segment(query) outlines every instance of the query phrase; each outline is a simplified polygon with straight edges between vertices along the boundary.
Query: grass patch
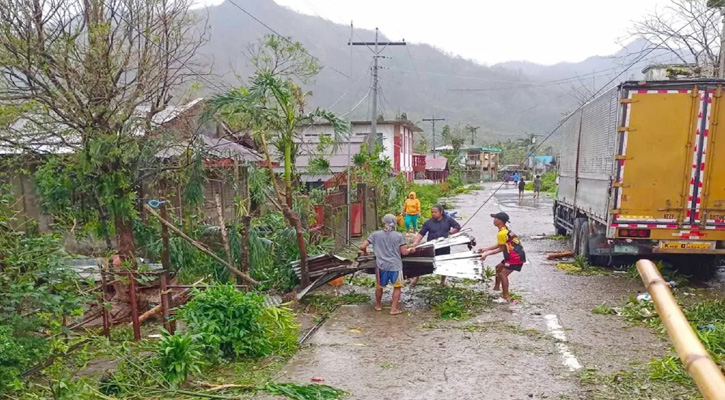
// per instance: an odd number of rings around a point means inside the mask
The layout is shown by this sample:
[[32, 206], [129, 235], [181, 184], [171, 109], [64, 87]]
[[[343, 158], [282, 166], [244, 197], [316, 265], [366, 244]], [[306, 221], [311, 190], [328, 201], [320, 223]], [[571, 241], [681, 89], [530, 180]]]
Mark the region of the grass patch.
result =
[[305, 307], [305, 311], [316, 311], [323, 314], [327, 314], [333, 311], [338, 306], [352, 304], [366, 304], [370, 302], [370, 296], [366, 294], [352, 292], [339, 296], [335, 296], [334, 294], [325, 292], [316, 292], [303, 298], [300, 302]]
[[[719, 300], [707, 300], [687, 306], [683, 310], [693, 329], [716, 364], [725, 367], [725, 301]], [[694, 383], [680, 361], [673, 348], [667, 356], [653, 360], [646, 365], [646, 377], [648, 381], [652, 381], [662, 385], [675, 385], [684, 393], [697, 392]], [[638, 301], [632, 297], [623, 307], [614, 310], [631, 323], [646, 326], [664, 333], [664, 327], [656, 311], [653, 303], [648, 301]]]
[[702, 399], [695, 388], [683, 386], [674, 382], [665, 382], [657, 380], [651, 377], [649, 365], [636, 365], [630, 370], [607, 375], [599, 374], [596, 370], [588, 369], [580, 374], [580, 380], [587, 390], [587, 399], [596, 400], [630, 400], [653, 399], [672, 399], [687, 400]]
[[437, 313], [439, 318], [459, 320], [465, 319], [491, 305], [491, 299], [488, 294], [470, 289], [453, 286], [448, 287], [436, 286], [420, 294], [427, 303]]

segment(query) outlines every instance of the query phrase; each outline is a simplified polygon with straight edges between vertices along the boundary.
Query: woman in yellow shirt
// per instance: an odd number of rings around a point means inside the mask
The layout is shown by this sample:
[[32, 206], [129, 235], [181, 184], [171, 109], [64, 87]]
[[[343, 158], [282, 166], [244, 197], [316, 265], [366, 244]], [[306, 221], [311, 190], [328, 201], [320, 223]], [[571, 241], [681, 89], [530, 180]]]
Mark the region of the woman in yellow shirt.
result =
[[410, 231], [412, 229], [417, 231], [418, 227], [418, 219], [421, 214], [421, 204], [419, 199], [417, 199], [415, 191], [410, 193], [404, 204], [403, 213], [405, 221], [405, 225], [406, 229]]

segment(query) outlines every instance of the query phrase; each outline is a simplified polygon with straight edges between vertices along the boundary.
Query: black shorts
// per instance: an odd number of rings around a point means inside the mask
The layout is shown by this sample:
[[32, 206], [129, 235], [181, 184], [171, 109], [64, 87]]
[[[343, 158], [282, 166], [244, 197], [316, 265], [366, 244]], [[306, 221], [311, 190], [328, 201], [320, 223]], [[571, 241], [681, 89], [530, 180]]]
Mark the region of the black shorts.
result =
[[519, 188], [519, 192], [524, 192], [524, 188]]
[[519, 271], [519, 273], [522, 269], [523, 264], [519, 264], [511, 265], [505, 263], [505, 261], [501, 263], [503, 263], [505, 268], [512, 271]]

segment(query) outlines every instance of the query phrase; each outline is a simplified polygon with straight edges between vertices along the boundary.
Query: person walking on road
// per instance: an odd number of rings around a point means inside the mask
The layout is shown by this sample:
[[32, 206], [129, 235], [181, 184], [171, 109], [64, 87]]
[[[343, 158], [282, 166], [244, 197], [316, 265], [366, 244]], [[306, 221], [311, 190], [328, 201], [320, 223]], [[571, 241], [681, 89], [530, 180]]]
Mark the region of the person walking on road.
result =
[[515, 172], [513, 176], [513, 181], [515, 186], [517, 185], [519, 180], [519, 176], [518, 172]]
[[524, 197], [525, 182], [522, 176], [518, 182], [518, 186], [519, 200], [522, 201]]
[[405, 223], [406, 230], [411, 231], [411, 230], [418, 231], [418, 220], [422, 212], [420, 200], [416, 198], [416, 193], [411, 191], [408, 197], [404, 203], [403, 212]]
[[490, 215], [493, 219], [493, 223], [498, 229], [496, 244], [479, 250], [481, 254], [481, 259], [484, 260], [489, 256], [503, 252], [504, 259], [496, 266], [496, 276], [494, 286], [495, 291], [502, 290], [502, 300], [500, 302], [510, 302], [509, 287], [509, 275], [514, 271], [521, 271], [523, 265], [526, 261], [525, 253], [520, 240], [508, 227], [509, 218], [508, 214], [502, 212]]
[[542, 183], [542, 181], [540, 175], [536, 175], [534, 181], [533, 180], [534, 198], [536, 199], [540, 198], [540, 194]]
[[[461, 228], [460, 224], [451, 217], [446, 215], [442, 205], [434, 205], [431, 210], [432, 217], [425, 222], [416, 237], [411, 247], [414, 248], [419, 245], [423, 238], [427, 236], [427, 240], [430, 241], [435, 239], [448, 237], [449, 235], [459, 232]], [[450, 247], [437, 249], [434, 256], [450, 254]], [[415, 286], [418, 281], [418, 277], [411, 279], [411, 286]], [[445, 285], [446, 276], [441, 276], [441, 286]]]
[[414, 249], [406, 247], [404, 235], [396, 231], [397, 219], [393, 214], [388, 214], [383, 217], [383, 230], [373, 232], [362, 244], [360, 248], [362, 254], [367, 255], [367, 250], [368, 246], [372, 245], [375, 252], [376, 292], [376, 302], [375, 311], [382, 311], [382, 296], [384, 288], [389, 284], [393, 285], [392, 303], [390, 314], [397, 315], [402, 313], [399, 306], [401, 294], [401, 289], [403, 285], [402, 276], [402, 255], [407, 255], [415, 251]]

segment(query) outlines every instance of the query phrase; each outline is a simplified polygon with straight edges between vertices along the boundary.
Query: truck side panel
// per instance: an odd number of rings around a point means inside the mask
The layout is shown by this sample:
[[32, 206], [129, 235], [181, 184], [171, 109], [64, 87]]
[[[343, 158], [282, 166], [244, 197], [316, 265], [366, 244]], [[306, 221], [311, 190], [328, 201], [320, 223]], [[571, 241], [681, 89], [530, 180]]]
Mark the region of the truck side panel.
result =
[[559, 162], [559, 180], [557, 200], [562, 203], [566, 204], [573, 207], [575, 200], [576, 192], [577, 155], [578, 149], [579, 135], [582, 119], [582, 111], [578, 110], [563, 123], [559, 130], [561, 139], [561, 154]]
[[616, 87], [609, 90], [591, 102], [582, 111], [581, 140], [579, 146], [579, 157], [578, 180], [576, 199], [576, 207], [584, 211], [591, 217], [597, 219], [603, 223], [608, 222], [610, 189], [613, 171], [615, 149], [617, 140], [617, 125], [619, 105], [619, 91]]

